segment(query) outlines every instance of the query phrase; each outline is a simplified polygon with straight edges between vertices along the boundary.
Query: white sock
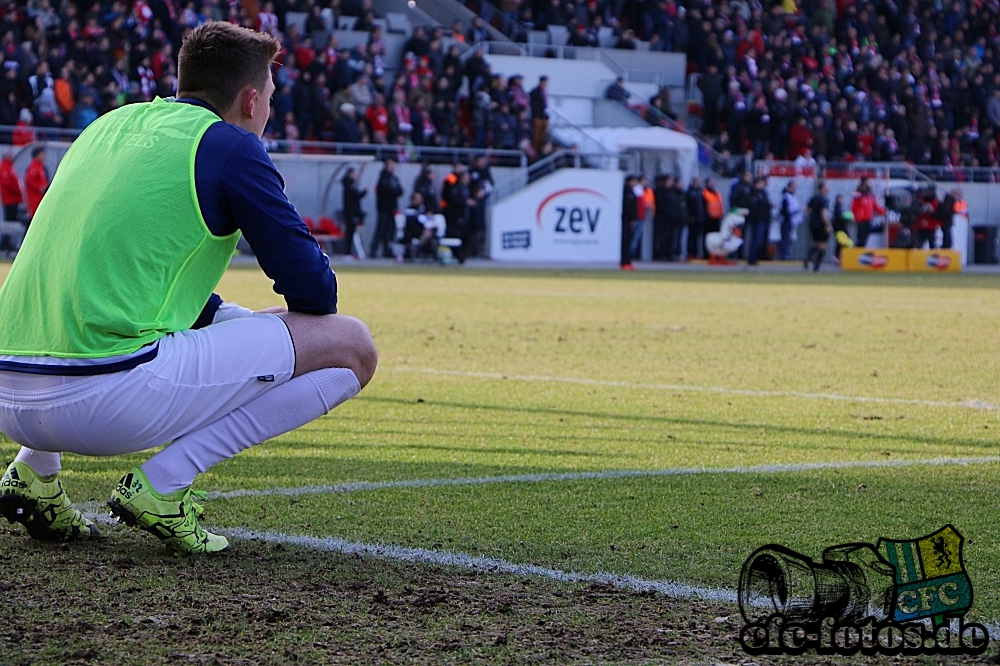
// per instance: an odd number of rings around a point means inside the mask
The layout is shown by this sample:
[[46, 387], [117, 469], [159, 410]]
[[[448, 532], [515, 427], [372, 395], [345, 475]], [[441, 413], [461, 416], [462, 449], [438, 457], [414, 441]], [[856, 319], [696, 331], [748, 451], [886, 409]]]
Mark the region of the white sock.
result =
[[15, 462], [21, 462], [26, 464], [39, 476], [45, 477], [57, 474], [61, 469], [61, 454], [34, 450], [23, 446], [15, 457]]
[[358, 393], [361, 387], [352, 370], [341, 368], [331, 368], [312, 372], [295, 378], [261, 395], [213, 423], [176, 440], [140, 467], [154, 489], [162, 495], [191, 486], [198, 474], [254, 445], [295, 429], [320, 417]]

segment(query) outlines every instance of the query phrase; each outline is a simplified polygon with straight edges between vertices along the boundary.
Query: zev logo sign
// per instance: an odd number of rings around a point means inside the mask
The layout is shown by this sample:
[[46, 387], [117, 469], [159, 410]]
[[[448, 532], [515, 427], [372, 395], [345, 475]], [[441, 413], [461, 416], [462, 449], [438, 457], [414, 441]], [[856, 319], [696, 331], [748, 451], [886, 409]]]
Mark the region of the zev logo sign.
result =
[[566, 168], [542, 177], [498, 201], [489, 209], [490, 223], [490, 256], [492, 260], [522, 262], [564, 262], [573, 263], [596, 262], [617, 263], [620, 258], [622, 229], [620, 222], [624, 180], [624, 173], [616, 170]]
[[580, 235], [585, 234], [595, 234], [601, 219], [603, 207], [608, 200], [604, 194], [588, 188], [565, 188], [552, 193], [539, 204], [536, 213], [536, 224], [542, 228], [550, 228], [556, 234]]

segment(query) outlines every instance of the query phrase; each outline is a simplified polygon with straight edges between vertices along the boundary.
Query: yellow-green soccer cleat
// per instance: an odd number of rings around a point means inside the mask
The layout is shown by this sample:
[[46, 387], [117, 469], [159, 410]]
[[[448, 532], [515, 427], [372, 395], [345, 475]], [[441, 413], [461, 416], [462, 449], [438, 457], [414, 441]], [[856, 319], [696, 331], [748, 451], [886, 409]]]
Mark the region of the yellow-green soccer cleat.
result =
[[165, 543], [168, 549], [178, 554], [192, 554], [215, 553], [228, 550], [230, 546], [226, 538], [206, 531], [199, 526], [198, 518], [203, 509], [193, 499], [205, 499], [205, 494], [187, 488], [162, 496], [154, 490], [139, 467], [134, 467], [126, 473], [118, 483], [108, 503], [111, 510], [111, 516], [131, 527], [137, 527], [152, 534]]
[[9, 523], [20, 522], [32, 538], [45, 541], [67, 541], [103, 538], [96, 525], [75, 508], [67, 496], [59, 478], [55, 475], [48, 477], [40, 477], [24, 462], [14, 462], [7, 469], [0, 482], [0, 513]]

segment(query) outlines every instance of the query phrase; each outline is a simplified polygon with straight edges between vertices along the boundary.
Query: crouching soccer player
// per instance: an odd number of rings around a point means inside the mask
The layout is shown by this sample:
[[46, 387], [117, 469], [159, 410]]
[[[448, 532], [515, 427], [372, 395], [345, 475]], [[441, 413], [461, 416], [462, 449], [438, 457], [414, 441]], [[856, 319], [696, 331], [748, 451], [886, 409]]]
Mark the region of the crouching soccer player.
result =
[[[228, 549], [227, 539], [201, 529], [192, 484], [197, 474], [253, 445], [314, 420], [358, 393], [374, 374], [378, 353], [364, 323], [336, 313], [337, 283], [327, 259], [283, 193], [283, 183], [260, 142], [274, 89], [269, 68], [281, 45], [270, 36], [212, 21], [191, 32], [180, 49], [178, 99], [129, 105], [101, 117], [82, 134], [67, 153], [0, 292], [0, 431], [23, 447], [0, 481], [0, 515], [22, 524], [33, 538], [62, 541], [99, 538], [99, 529], [71, 504], [58, 477], [61, 451], [94, 456], [118, 455], [171, 443], [145, 463], [128, 471], [112, 491], [109, 506], [114, 517], [154, 534], [176, 553], [210, 553]], [[258, 313], [227, 303], [211, 292], [227, 268], [241, 231], [287, 306]]]

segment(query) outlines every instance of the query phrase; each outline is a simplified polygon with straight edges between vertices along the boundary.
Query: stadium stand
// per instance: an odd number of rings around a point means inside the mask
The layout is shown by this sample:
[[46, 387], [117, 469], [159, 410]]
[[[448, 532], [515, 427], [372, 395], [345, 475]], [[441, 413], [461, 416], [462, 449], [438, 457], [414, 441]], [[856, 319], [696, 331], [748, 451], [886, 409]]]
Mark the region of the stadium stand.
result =
[[[524, 151], [533, 160], [553, 153], [543, 140], [532, 145], [533, 126], [527, 95], [535, 81], [509, 81], [511, 72], [494, 71], [468, 46], [472, 43], [502, 44], [503, 34], [452, 0], [427, 0], [426, 11], [440, 18], [458, 16], [447, 29], [420, 9], [401, 11], [388, 0], [380, 0], [380, 16], [372, 0], [263, 2], [257, 12], [248, 11], [249, 4], [196, 0], [181, 6], [173, 0], [116, 2], [86, 7], [66, 0], [57, 6], [48, 0], [25, 7], [10, 0], [0, 8], [0, 51], [4, 67], [0, 85], [0, 125], [11, 127], [0, 139], [16, 145], [65, 136], [55, 129], [82, 130], [99, 115], [130, 102], [176, 93], [176, 54], [184, 32], [209, 19], [226, 20], [277, 35], [285, 45], [274, 74], [278, 88], [265, 138], [273, 149], [278, 141], [382, 144], [408, 150], [436, 146]], [[592, 55], [593, 65], [602, 70], [588, 96], [600, 100], [605, 85], [621, 72], [619, 65], [610, 70]], [[566, 27], [553, 21], [546, 28], [546, 41], [567, 46], [578, 42]], [[658, 91], [649, 83], [634, 83], [641, 99]], [[601, 117], [616, 118], [607, 107]]]
[[[402, 162], [468, 163], [475, 151], [491, 151], [493, 166], [537, 167], [498, 182], [494, 198], [566, 165], [615, 160], [621, 151], [644, 147], [625, 142], [623, 132], [654, 126], [696, 135], [700, 144], [672, 149], [673, 158], [637, 161], [638, 169], [649, 174], [672, 172], [687, 178], [695, 171], [682, 165], [696, 159], [700, 176], [734, 173], [764, 159], [823, 163], [894, 162], [937, 180], [1000, 182], [1000, 41], [998, 0], [951, 2], [868, 0], [667, 0], [643, 3], [605, 0], [421, 0], [415, 9], [402, 0], [273, 0], [256, 3], [160, 0], [118, 1], [92, 5], [42, 0], [25, 5], [9, 0], [0, 5], [0, 127], [0, 142], [22, 145], [69, 136], [118, 105], [176, 93], [176, 53], [185, 31], [208, 19], [226, 20], [277, 35], [284, 45], [275, 74], [277, 89], [264, 141], [272, 152], [392, 155]], [[543, 74], [550, 77], [543, 104], [532, 112], [531, 94]], [[337, 235], [317, 229], [332, 244]], [[549, 117], [539, 124], [538, 108]]]
[[[87, 8], [67, 0], [57, 6], [48, 0], [24, 6], [9, 0], [0, 9], [0, 48], [4, 71], [0, 84], [0, 125], [82, 129], [98, 115], [127, 102], [172, 94], [176, 86], [175, 54], [184, 31], [208, 19], [223, 19], [281, 35], [284, 45], [268, 139], [331, 141], [340, 137], [375, 143], [530, 149], [530, 111], [510, 76], [538, 65], [483, 67], [485, 61], [465, 52], [471, 42], [496, 43], [497, 31], [546, 51], [515, 54], [581, 57], [565, 50], [613, 45], [630, 58], [655, 58], [658, 51], [685, 53], [687, 73], [695, 75], [702, 134], [726, 139], [716, 147], [736, 156], [752, 150], [754, 158], [794, 159], [808, 149], [818, 161], [905, 161], [942, 168], [1000, 166], [1000, 55], [996, 0], [952, 3], [818, 0], [625, 3], [620, 1], [560, 2], [502, 0], [499, 5], [473, 5], [488, 18], [450, 26], [416, 25], [407, 14], [390, 10], [377, 17], [372, 0], [265, 2], [254, 17], [243, 4], [204, 0], [180, 4], [167, 0], [106, 3]], [[668, 124], [686, 114], [675, 109], [683, 82], [674, 82], [665, 106], [659, 90], [630, 77], [631, 109], [651, 124]], [[610, 70], [595, 76], [600, 90], [583, 92], [596, 100], [620, 71], [603, 57], [590, 64]], [[336, 132], [346, 103], [356, 106], [356, 132]], [[508, 56], [490, 54], [490, 66]]]

